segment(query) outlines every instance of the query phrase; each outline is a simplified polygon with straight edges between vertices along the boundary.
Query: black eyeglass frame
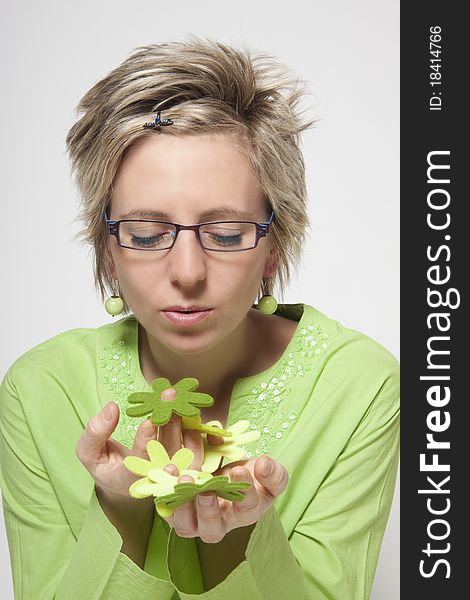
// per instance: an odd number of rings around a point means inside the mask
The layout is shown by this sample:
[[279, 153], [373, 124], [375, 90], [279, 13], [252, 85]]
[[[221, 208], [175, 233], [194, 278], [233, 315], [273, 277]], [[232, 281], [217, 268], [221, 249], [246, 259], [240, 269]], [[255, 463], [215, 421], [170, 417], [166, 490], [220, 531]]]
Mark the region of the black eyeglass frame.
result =
[[[267, 222], [261, 223], [250, 221], [237, 220], [213, 221], [189, 225], [185, 225], [171, 222], [152, 219], [134, 219], [112, 220], [108, 219], [106, 210], [103, 215], [106, 223], [108, 233], [115, 236], [120, 247], [127, 248], [133, 250], [154, 252], [159, 251], [168, 250], [172, 248], [180, 231], [185, 230], [193, 230], [202, 248], [205, 250], [217, 252], [239, 252], [252, 249], [257, 246], [260, 239], [267, 236], [276, 213], [273, 209]], [[248, 223], [256, 225], [256, 239], [253, 245], [247, 248], [230, 250], [224, 249], [213, 249], [207, 248], [203, 245], [200, 237], [199, 228], [204, 225], [223, 224], [226, 223]], [[149, 222], [167, 224], [176, 227], [172, 245], [166, 248], [149, 249], [126, 246], [120, 243], [119, 228], [121, 222]]]

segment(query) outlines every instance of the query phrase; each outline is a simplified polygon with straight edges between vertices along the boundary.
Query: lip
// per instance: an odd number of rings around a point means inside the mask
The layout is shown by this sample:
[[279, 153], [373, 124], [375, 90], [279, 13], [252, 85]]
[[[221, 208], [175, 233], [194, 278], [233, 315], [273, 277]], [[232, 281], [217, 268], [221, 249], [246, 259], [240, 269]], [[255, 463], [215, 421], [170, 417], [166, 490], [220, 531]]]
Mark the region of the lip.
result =
[[181, 310], [177, 310], [176, 307], [169, 307], [171, 308], [160, 311], [163, 316], [175, 325], [185, 327], [196, 325], [206, 319], [211, 313], [213, 309], [194, 309], [190, 312], [184, 312], [190, 310], [191, 307], [187, 307], [183, 310], [180, 306]]
[[173, 305], [162, 310], [164, 311], [177, 312], [202, 311], [211, 310], [207, 307], [198, 305], [191, 305], [186, 307], [177, 305]]

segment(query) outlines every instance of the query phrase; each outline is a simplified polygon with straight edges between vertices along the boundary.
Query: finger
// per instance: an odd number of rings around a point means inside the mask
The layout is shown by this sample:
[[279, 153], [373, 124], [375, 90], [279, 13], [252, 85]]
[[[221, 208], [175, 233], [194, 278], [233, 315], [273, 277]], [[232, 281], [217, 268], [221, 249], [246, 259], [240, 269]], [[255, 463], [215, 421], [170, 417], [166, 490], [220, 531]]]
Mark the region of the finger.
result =
[[[207, 442], [212, 445], [220, 445], [224, 443], [224, 438], [221, 436], [219, 436], [211, 434], [207, 434]], [[221, 429], [223, 429], [224, 428], [221, 422], [217, 420], [215, 420], [208, 422], [212, 425], [214, 425]]]
[[158, 441], [160, 441], [165, 448], [170, 458], [182, 447], [181, 436], [182, 427], [181, 424], [181, 418], [178, 414], [173, 414], [169, 422], [165, 425], [158, 427]]
[[174, 476], [178, 476], [179, 472], [178, 468], [176, 465], [172, 464], [169, 464], [165, 466], [163, 470], [170, 474]]
[[244, 466], [247, 464], [247, 460], [243, 458], [243, 460], [234, 461], [226, 464], [222, 467], [219, 467], [216, 471], [212, 472], [213, 476], [220, 475], [226, 476], [230, 476], [231, 470], [237, 466]]
[[198, 430], [183, 430], [182, 433], [183, 439], [183, 443], [184, 447], [189, 449], [194, 453], [194, 458], [189, 468], [192, 469], [199, 470], [204, 462], [204, 448], [202, 438]]
[[224, 439], [222, 436], [218, 436], [211, 434], [207, 434], [207, 440], [210, 445], [216, 445], [214, 446], [221, 445], [224, 443]]
[[204, 543], [217, 543], [221, 541], [225, 534], [225, 529], [223, 523], [219, 504], [217, 496], [212, 493], [203, 493], [198, 495], [195, 500], [197, 515], [197, 525], [198, 535]]
[[162, 400], [166, 401], [170, 401], [175, 399], [177, 395], [176, 389], [174, 388], [168, 388], [164, 390], [163, 390], [160, 396]]
[[274, 498], [278, 496], [283, 492], [287, 485], [289, 477], [287, 469], [277, 461], [265, 455], [263, 455], [256, 460], [254, 471], [256, 477], [263, 487], [266, 494]]
[[[177, 535], [181, 537], [195, 537], [197, 532], [197, 520], [194, 508], [194, 501], [192, 500], [175, 509], [172, 516], [172, 524]], [[188, 482], [194, 482], [194, 478], [188, 475], [179, 476], [177, 483]]]
[[[182, 426], [181, 423], [181, 417], [175, 413], [173, 413], [168, 423], [158, 428], [158, 441], [160, 441], [165, 448], [171, 458], [182, 446], [181, 437]], [[168, 401], [174, 399], [176, 396], [176, 390], [173, 388], [168, 388], [161, 393], [161, 400]]]
[[149, 456], [147, 452], [147, 445], [150, 440], [155, 440], [157, 432], [156, 426], [154, 425], [150, 419], [145, 419], [140, 425], [135, 437], [133, 445], [130, 454], [149, 460]]
[[98, 413], [89, 419], [85, 429], [77, 442], [75, 450], [77, 456], [82, 463], [87, 467], [97, 463], [106, 449], [106, 444], [112, 433], [116, 427], [119, 419], [119, 406], [112, 400]]
[[260, 498], [252, 477], [250, 471], [245, 467], [239, 466], [232, 469], [230, 473], [230, 480], [233, 482], [238, 482], [245, 481], [252, 484], [250, 487], [240, 491], [244, 494], [244, 500], [238, 502], [234, 502], [233, 505], [234, 512], [239, 514], [243, 521], [249, 520], [250, 515], [257, 514], [259, 510]]

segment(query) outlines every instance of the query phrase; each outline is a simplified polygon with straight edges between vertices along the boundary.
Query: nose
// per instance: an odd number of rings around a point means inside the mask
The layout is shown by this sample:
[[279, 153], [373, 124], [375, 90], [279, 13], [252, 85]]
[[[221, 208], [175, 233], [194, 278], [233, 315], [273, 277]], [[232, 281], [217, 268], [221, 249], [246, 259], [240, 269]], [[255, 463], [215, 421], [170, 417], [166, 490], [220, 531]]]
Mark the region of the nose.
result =
[[206, 279], [206, 254], [199, 242], [194, 231], [188, 230], [182, 230], [179, 233], [172, 248], [169, 253], [169, 274], [170, 280], [183, 286], [188, 287]]

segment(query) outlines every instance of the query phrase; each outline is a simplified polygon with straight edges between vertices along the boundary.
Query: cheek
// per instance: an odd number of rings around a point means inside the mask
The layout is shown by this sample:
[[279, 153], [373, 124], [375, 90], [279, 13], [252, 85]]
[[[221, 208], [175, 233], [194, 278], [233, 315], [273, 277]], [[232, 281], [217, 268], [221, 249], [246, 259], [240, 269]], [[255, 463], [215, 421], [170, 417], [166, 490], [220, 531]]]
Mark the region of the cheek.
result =
[[264, 265], [263, 257], [241, 256], [234, 260], [226, 261], [224, 264], [212, 265], [214, 269], [208, 268], [208, 277], [209, 287], [217, 287], [224, 296], [224, 290], [233, 294], [235, 290], [238, 295], [250, 297], [257, 292], [263, 275]]
[[133, 257], [115, 256], [115, 266], [120, 285], [121, 290], [129, 303], [135, 300], [140, 300], [142, 297], [147, 298], [154, 296], [160, 285], [165, 281], [164, 272], [160, 266], [156, 262], [141, 260], [137, 260]]

